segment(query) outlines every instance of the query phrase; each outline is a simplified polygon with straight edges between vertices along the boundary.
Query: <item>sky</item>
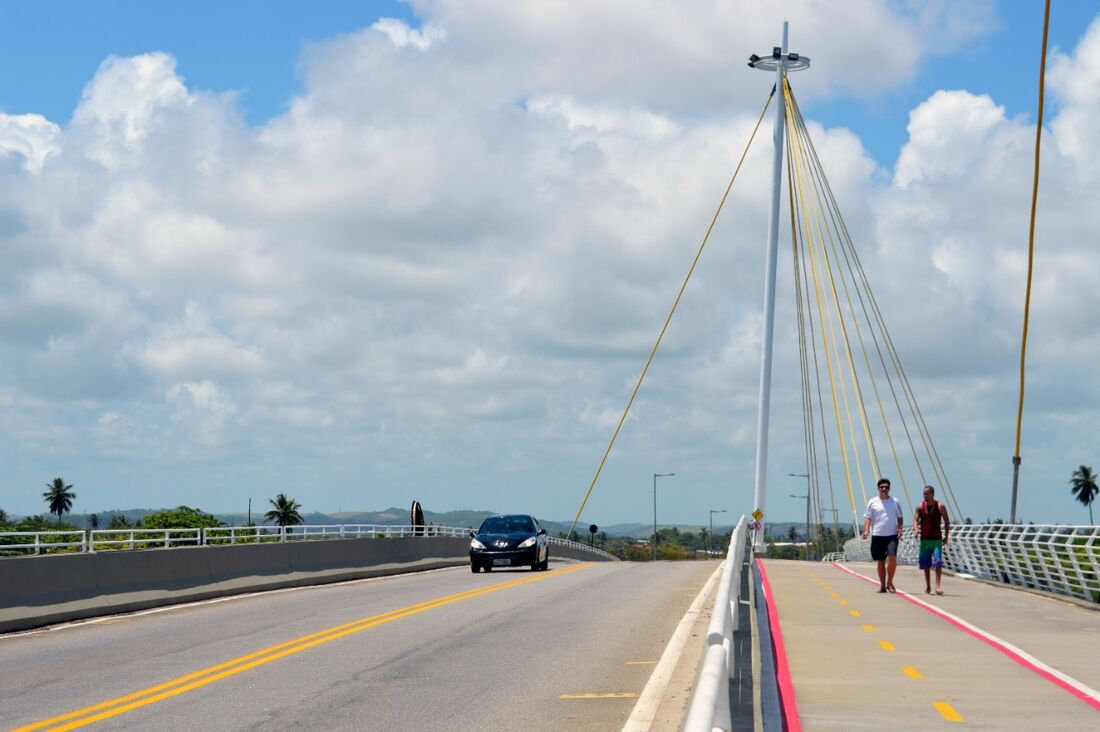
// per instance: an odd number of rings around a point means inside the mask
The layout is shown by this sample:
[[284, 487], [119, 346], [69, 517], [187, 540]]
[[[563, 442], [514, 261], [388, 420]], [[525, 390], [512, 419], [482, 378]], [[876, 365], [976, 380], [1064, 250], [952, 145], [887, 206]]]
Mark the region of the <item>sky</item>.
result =
[[[1041, 3], [951, 2], [593, 2], [417, 1], [408, 3], [0, 2], [0, 499], [0, 507], [17, 515], [43, 512], [40, 494], [56, 475], [75, 485], [75, 512], [186, 504], [226, 513], [285, 491], [308, 511], [373, 510], [420, 500], [427, 510], [485, 509], [572, 520], [773, 80], [744, 63], [774, 46], [784, 17], [791, 22], [791, 48], [813, 59], [792, 81], [964, 513], [977, 521], [1008, 516], [1042, 16]], [[676, 472], [657, 486], [660, 523], [705, 524], [711, 509], [751, 512], [770, 138], [758, 140], [584, 513], [583, 522], [652, 521], [654, 473]], [[1019, 514], [1027, 522], [1086, 523], [1088, 511], [1069, 496], [1072, 469], [1099, 463], [1100, 253], [1097, 249], [1100, 141], [1100, 9], [1083, 2], [1053, 4]], [[800, 520], [804, 465], [791, 272], [780, 259], [767, 514], [772, 521]]]

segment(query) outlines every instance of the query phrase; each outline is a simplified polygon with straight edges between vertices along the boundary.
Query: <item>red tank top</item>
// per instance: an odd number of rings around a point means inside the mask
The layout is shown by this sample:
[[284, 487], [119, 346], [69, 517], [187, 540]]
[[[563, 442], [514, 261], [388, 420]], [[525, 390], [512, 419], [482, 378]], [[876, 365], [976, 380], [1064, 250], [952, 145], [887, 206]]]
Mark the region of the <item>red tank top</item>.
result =
[[920, 526], [920, 539], [942, 539], [941, 526], [941, 514], [938, 501], [934, 503], [930, 510], [924, 500], [919, 504]]

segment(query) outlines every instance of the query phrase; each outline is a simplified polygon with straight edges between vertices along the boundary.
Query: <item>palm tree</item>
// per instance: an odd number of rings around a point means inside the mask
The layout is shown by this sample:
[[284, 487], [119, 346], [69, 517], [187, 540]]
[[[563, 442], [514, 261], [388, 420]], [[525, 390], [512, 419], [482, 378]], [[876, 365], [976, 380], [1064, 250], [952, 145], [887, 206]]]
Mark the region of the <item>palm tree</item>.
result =
[[99, 528], [100, 523], [99, 518], [97, 513], [92, 513], [88, 518], [88, 522], [91, 529], [95, 530]]
[[9, 522], [9, 517], [7, 513], [2, 509], [0, 509], [0, 526], [5, 525]]
[[72, 490], [72, 484], [66, 485], [62, 477], [57, 477], [51, 483], [47, 484], [48, 490], [42, 494], [52, 514], [56, 514], [58, 518], [57, 522], [59, 527], [62, 515], [70, 511], [73, 501], [77, 496]]
[[300, 506], [297, 501], [291, 498], [287, 498], [282, 492], [269, 502], [274, 508], [264, 514], [265, 521], [274, 521], [278, 526], [283, 527], [302, 524], [302, 518], [299, 512]]
[[1090, 524], [1093, 524], [1092, 504], [1100, 491], [1100, 487], [1097, 483], [1097, 476], [1090, 466], [1080, 465], [1073, 473], [1070, 481], [1071, 487], [1071, 492], [1078, 501], [1089, 508]]

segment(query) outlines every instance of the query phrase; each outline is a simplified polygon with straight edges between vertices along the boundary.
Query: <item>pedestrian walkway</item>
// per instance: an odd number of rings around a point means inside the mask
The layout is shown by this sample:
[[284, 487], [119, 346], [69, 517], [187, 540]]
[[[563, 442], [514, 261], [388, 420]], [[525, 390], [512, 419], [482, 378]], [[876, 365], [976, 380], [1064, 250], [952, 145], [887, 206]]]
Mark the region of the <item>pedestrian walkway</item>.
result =
[[761, 560], [776, 610], [788, 667], [798, 722], [805, 730], [918, 730], [971, 728], [1013, 730], [1100, 730], [1100, 610], [1046, 597], [944, 575], [944, 596], [925, 595], [923, 575], [914, 567], [899, 566], [896, 582], [899, 594], [879, 594], [874, 563], [832, 564]]

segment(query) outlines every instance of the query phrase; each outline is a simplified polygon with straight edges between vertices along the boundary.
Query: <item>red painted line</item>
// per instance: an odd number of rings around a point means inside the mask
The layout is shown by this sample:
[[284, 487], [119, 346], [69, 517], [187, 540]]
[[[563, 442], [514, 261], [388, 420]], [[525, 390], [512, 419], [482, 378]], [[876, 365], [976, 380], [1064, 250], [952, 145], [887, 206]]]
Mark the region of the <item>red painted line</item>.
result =
[[760, 571], [762, 587], [767, 605], [769, 621], [776, 671], [778, 689], [785, 730], [789, 732], [801, 732], [801, 725], [780, 624], [778, 611], [762, 560], [757, 557], [757, 565]]
[[[986, 643], [1019, 664], [1080, 699], [1094, 708], [1100, 711], [1100, 694], [1082, 683], [1055, 670], [1021, 650], [964, 620], [898, 590], [898, 595], [972, 636]], [[832, 563], [835, 568], [876, 586], [878, 582], [836, 563]]]

